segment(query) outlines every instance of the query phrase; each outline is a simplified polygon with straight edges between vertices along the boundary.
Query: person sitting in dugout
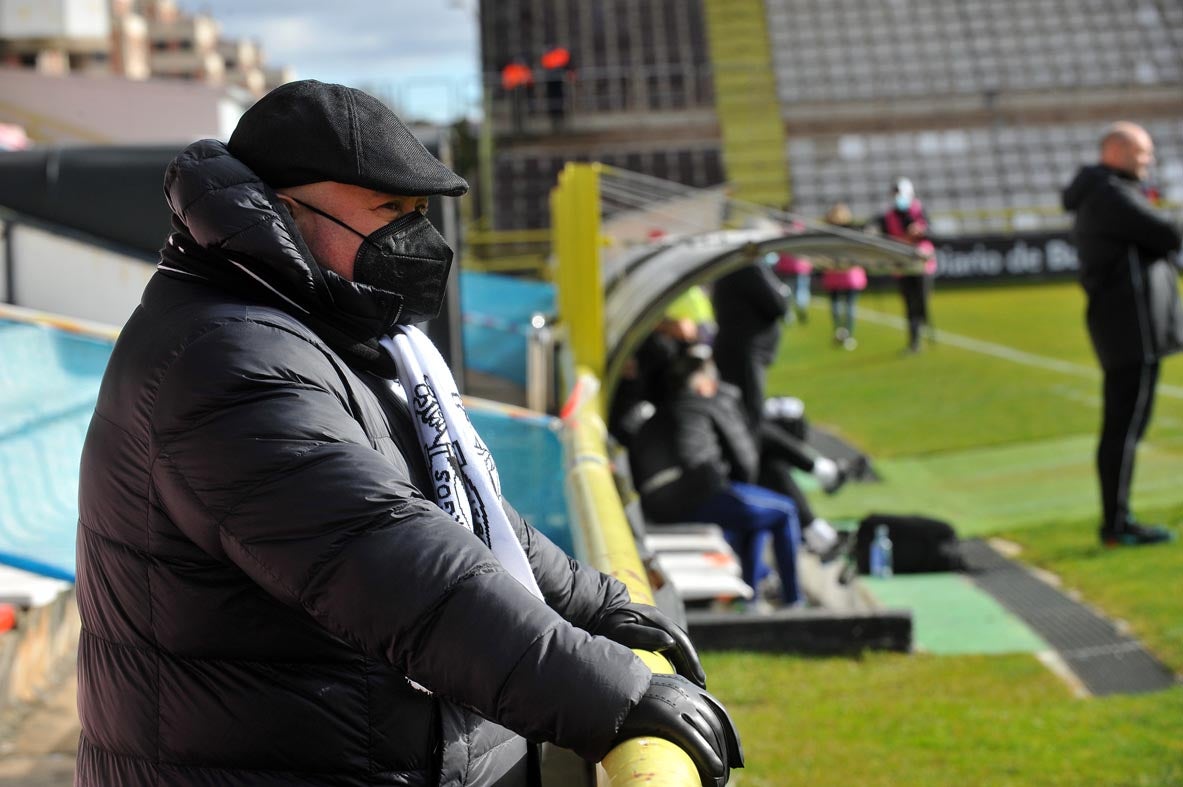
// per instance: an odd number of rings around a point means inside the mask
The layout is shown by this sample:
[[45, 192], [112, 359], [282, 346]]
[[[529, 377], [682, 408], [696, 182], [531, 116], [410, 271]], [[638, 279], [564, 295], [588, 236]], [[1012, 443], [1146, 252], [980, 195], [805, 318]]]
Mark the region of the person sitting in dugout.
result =
[[[862, 476], [868, 466], [865, 456], [836, 460], [823, 455], [807, 442], [803, 401], [790, 397], [773, 397], [764, 400], [763, 416], [754, 430], [741, 412], [726, 405], [715, 408], [726, 422], [729, 431], [747, 432], [748, 436], [736, 435], [732, 440], [755, 441], [758, 455], [757, 473], [753, 480], [760, 486], [790, 498], [796, 507], [804, 541], [810, 550], [827, 560], [838, 556], [846, 543], [828, 521], [816, 514], [794, 476], [794, 470], [812, 475], [821, 489], [828, 495], [836, 494], [848, 480]], [[676, 368], [684, 356], [713, 357], [712, 348], [697, 341], [698, 333], [692, 321], [663, 318], [643, 343], [627, 365], [610, 407], [609, 427], [612, 434], [627, 451], [650, 452], [655, 451], [634, 444], [638, 434], [657, 409], [682, 406], [667, 403], [667, 399], [684, 399], [684, 382]], [[737, 387], [719, 380], [719, 396], [739, 401], [743, 398]]]
[[795, 560], [801, 540], [799, 513], [792, 499], [756, 484], [760, 460], [758, 444], [746, 420], [738, 389], [720, 382], [707, 346], [699, 344], [673, 361], [669, 368], [669, 395], [657, 405], [654, 415], [643, 424], [629, 448], [629, 462], [645, 515], [655, 523], [708, 522], [719, 525], [740, 559], [744, 581], [755, 589], [770, 572], [763, 557], [766, 536], [772, 537], [779, 578], [780, 599], [787, 607], [804, 603]]

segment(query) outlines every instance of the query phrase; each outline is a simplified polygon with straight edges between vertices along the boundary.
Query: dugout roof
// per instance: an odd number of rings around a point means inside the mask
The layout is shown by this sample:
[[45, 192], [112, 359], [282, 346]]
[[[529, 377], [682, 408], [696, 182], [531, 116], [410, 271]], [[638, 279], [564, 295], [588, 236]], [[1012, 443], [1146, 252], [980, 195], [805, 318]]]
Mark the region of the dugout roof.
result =
[[607, 401], [613, 396], [622, 366], [655, 327], [670, 304], [690, 287], [708, 282], [761, 259], [771, 252], [781, 252], [809, 258], [816, 268], [825, 269], [860, 265], [875, 273], [896, 273], [921, 270], [924, 262], [909, 245], [860, 232], [823, 226], [810, 226], [801, 232], [788, 232], [778, 228], [719, 231], [680, 237], [664, 243], [639, 246], [616, 255], [604, 265], [606, 346], [608, 354], [604, 385]]

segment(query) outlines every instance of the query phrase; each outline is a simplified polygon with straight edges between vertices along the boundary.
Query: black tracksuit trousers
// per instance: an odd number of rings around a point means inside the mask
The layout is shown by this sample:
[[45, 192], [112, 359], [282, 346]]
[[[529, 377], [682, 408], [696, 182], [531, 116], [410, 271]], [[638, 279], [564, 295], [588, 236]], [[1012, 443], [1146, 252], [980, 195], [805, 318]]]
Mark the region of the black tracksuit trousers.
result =
[[1102, 533], [1120, 533], [1128, 521], [1132, 521], [1129, 506], [1130, 491], [1137, 444], [1144, 434], [1150, 419], [1159, 371], [1159, 362], [1136, 364], [1103, 372], [1103, 418], [1096, 458], [1103, 512]]
[[929, 291], [931, 287], [930, 276], [918, 274], [908, 274], [900, 277], [898, 281], [900, 291], [904, 302], [906, 319], [908, 324], [909, 338], [909, 348], [915, 350], [920, 348], [921, 330], [929, 324], [928, 305]]

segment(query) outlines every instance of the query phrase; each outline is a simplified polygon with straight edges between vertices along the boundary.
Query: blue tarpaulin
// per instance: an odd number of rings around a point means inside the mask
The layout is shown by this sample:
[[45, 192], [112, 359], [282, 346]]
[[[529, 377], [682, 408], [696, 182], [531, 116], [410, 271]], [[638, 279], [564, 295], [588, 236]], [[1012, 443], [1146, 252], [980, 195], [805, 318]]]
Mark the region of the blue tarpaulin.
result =
[[469, 415], [478, 432], [493, 454], [502, 484], [504, 496], [526, 520], [569, 554], [574, 554], [565, 493], [565, 465], [557, 419], [544, 416], [525, 418], [508, 416], [470, 406]]
[[464, 323], [463, 334], [465, 361], [469, 368], [514, 382], [524, 388], [526, 381], [526, 338], [532, 314], [539, 312], [549, 316], [555, 314], [555, 287], [549, 283], [517, 279], [506, 276], [465, 271], [461, 273], [461, 303]]
[[53, 577], [73, 580], [80, 451], [98, 393], [100, 380], [111, 351], [111, 343], [37, 325], [0, 321], [0, 562]]
[[[97, 397], [101, 377], [113, 347], [112, 343], [37, 325], [0, 320], [0, 562], [47, 576], [69, 580], [74, 578], [80, 453]], [[470, 416], [497, 461], [505, 497], [534, 525], [570, 554], [572, 548], [564, 493], [562, 448], [551, 418], [513, 416], [496, 410], [473, 407]]]

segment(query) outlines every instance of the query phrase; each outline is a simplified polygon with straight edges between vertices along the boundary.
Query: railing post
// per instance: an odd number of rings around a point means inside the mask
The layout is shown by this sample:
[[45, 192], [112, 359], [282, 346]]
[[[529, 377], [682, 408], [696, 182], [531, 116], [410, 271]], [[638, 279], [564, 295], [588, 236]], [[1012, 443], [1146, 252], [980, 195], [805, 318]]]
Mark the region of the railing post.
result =
[[526, 381], [526, 398], [527, 408], [539, 412], [549, 412], [553, 409], [554, 397], [554, 338], [545, 314], [537, 312], [532, 315], [527, 336]]
[[601, 270], [600, 196], [599, 187], [600, 164], [568, 163], [559, 175], [559, 181], [551, 196], [552, 222], [552, 247], [558, 262], [556, 278], [560, 314], [575, 366], [583, 366], [598, 378], [602, 377], [605, 367], [604, 297]]

